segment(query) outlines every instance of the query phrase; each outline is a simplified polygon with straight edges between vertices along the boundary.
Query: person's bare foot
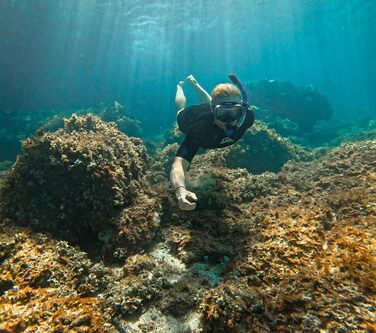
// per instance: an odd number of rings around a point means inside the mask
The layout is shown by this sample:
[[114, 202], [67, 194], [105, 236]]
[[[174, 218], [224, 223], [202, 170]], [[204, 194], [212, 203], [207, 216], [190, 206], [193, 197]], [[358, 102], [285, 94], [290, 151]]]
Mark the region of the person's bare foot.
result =
[[183, 87], [185, 83], [183, 82], [185, 81], [179, 81], [178, 85], [176, 86], [179, 87]]
[[198, 83], [194, 77], [192, 76], [194, 75], [189, 75], [186, 79], [187, 82], [192, 85], [198, 85]]

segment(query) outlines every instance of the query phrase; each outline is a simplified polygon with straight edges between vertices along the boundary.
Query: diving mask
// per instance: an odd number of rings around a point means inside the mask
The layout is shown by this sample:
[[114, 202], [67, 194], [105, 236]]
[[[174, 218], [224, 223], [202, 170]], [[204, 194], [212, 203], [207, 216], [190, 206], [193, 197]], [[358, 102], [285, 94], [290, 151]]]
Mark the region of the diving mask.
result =
[[232, 123], [235, 121], [239, 121], [243, 113], [243, 105], [239, 103], [233, 102], [225, 102], [219, 104], [215, 106], [214, 111], [214, 115], [216, 120], [226, 123]]
[[[234, 74], [230, 74], [229, 77], [232, 82], [238, 87], [240, 91], [242, 96], [242, 100], [240, 103], [234, 102], [227, 102], [216, 105], [213, 110], [215, 119], [229, 125], [227, 131], [226, 129], [225, 135], [231, 135], [234, 131], [242, 126], [246, 117], [247, 111], [249, 106], [247, 93], [245, 87]], [[235, 125], [231, 124], [236, 121]]]

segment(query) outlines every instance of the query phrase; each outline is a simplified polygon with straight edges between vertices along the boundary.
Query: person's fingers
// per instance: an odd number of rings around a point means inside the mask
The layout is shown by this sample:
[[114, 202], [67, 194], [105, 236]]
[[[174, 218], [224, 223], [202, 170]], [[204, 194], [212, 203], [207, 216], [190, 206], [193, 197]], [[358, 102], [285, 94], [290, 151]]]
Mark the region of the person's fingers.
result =
[[197, 202], [198, 200], [196, 194], [192, 192], [189, 192], [187, 195], [187, 199], [191, 202]]
[[193, 203], [189, 201], [188, 198], [182, 198], [182, 203], [185, 205], [189, 206]]
[[189, 207], [189, 210], [195, 210], [197, 205], [196, 203], [191, 203]]
[[183, 210], [194, 210], [196, 207], [196, 203], [188, 201], [186, 198], [182, 198], [179, 202], [179, 208]]
[[185, 209], [184, 210], [190, 211], [195, 209], [196, 207], [196, 203], [189, 203], [189, 204], [184, 206]]

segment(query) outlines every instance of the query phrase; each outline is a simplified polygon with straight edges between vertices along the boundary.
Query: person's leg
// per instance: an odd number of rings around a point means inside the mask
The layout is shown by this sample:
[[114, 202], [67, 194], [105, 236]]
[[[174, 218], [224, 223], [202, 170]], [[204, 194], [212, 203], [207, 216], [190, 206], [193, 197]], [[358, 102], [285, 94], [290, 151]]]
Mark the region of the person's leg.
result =
[[192, 87], [200, 101], [201, 105], [203, 103], [211, 103], [211, 96], [204, 90], [193, 76], [194, 75], [189, 75], [186, 79], [186, 80]]
[[180, 81], [177, 86], [176, 96], [175, 99], [176, 109], [177, 113], [182, 110], [186, 107], [186, 98], [184, 94], [182, 86], [184, 85], [184, 81]]

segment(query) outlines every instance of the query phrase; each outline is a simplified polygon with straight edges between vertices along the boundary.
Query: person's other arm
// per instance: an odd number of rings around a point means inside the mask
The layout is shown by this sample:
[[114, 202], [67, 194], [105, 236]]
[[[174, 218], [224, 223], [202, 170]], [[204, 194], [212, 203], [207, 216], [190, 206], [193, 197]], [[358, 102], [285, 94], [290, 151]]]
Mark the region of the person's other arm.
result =
[[193, 76], [194, 75], [189, 75], [186, 79], [186, 81], [190, 84], [198, 98], [200, 102], [200, 104], [208, 103], [210, 104], [212, 99], [211, 98], [210, 94], [202, 88], [202, 87]]

